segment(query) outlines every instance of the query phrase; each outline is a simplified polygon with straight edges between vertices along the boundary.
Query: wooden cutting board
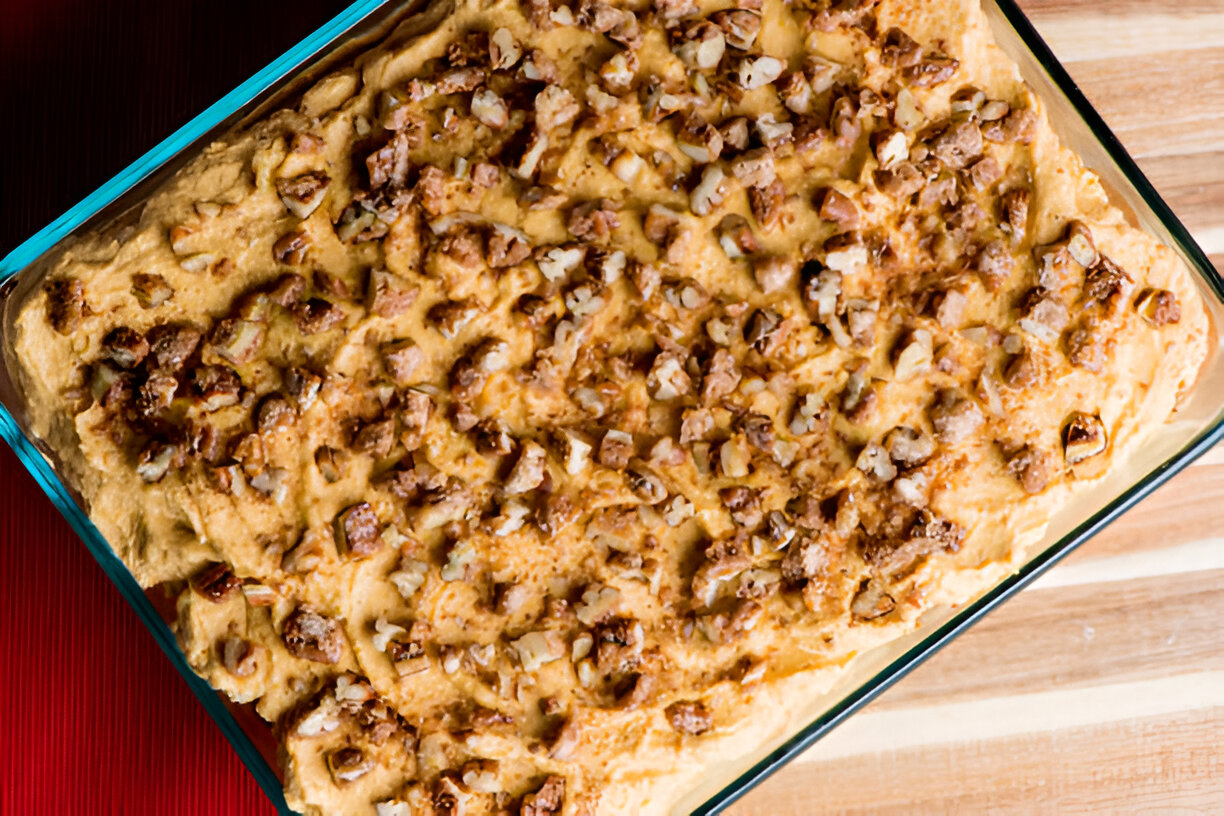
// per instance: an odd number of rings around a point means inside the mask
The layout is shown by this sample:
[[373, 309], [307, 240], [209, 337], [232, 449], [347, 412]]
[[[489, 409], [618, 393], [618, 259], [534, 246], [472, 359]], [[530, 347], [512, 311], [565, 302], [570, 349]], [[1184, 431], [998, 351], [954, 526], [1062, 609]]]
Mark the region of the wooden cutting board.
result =
[[[736, 816], [793, 816], [817, 814], [1022, 814], [1105, 813], [1224, 814], [1224, 472], [1223, 446], [1184, 473], [763, 785], [730, 810]], [[1224, 0], [1019, 0], [1053, 50], [1216, 265], [1224, 269]]]

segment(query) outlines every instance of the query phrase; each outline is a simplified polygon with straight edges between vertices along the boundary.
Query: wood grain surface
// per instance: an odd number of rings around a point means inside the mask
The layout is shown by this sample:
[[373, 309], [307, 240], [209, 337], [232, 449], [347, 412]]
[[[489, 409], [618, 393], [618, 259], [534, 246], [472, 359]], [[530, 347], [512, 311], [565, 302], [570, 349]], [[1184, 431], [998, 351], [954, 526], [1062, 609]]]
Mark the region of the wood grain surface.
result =
[[[813, 814], [901, 814], [1224, 813], [1224, 450], [1216, 450], [735, 806], [734, 816], [795, 816]], [[267, 803], [106, 580], [6, 450], [0, 453], [0, 711], [0, 814], [268, 814]], [[0, 0], [0, 95], [13, 124], [0, 130], [0, 253], [10, 248], [345, 4], [340, 0]], [[1218, 267], [1224, 266], [1224, 0], [1019, 0], [1056, 53]], [[48, 677], [25, 670], [32, 658], [54, 668]]]

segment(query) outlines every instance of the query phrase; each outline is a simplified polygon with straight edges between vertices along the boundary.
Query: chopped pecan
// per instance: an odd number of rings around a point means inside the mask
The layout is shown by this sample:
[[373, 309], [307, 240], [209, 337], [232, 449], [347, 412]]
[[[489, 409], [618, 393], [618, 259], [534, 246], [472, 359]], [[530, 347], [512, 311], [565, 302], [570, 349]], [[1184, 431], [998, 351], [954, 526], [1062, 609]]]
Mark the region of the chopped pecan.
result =
[[218, 643], [218, 652], [225, 669], [237, 677], [249, 677], [255, 672], [258, 662], [258, 656], [263, 648], [248, 640], [236, 637], [227, 637]]
[[1112, 311], [1116, 309], [1121, 301], [1121, 297], [1132, 284], [1132, 279], [1123, 269], [1102, 254], [1097, 262], [1086, 273], [1083, 292], [1085, 300], [1098, 302]]
[[242, 383], [237, 374], [230, 368], [219, 365], [197, 367], [191, 373], [191, 378], [202, 408], [209, 412], [237, 404], [240, 400]]
[[782, 208], [785, 198], [785, 188], [781, 179], [777, 179], [765, 188], [751, 187], [748, 191], [749, 203], [754, 217], [761, 226], [771, 228], [777, 225], [782, 212]]
[[1098, 416], [1076, 411], [1069, 416], [1062, 431], [1062, 440], [1064, 448], [1064, 458], [1068, 464], [1075, 465], [1104, 452], [1108, 445], [1108, 435], [1103, 423]]
[[490, 235], [487, 244], [487, 262], [491, 268], [505, 268], [517, 265], [525, 261], [530, 257], [532, 249], [524, 234], [508, 228], [495, 228]]
[[1037, 494], [1046, 488], [1050, 478], [1050, 468], [1049, 457], [1042, 451], [1030, 445], [1025, 445], [1009, 457], [1007, 461], [1007, 470], [1019, 483], [1026, 493]]
[[960, 64], [955, 58], [939, 55], [922, 58], [918, 64], [902, 69], [901, 74], [904, 80], [916, 87], [931, 87], [944, 83], [954, 75]]
[[382, 355], [384, 367], [396, 384], [401, 386], [414, 384], [418, 379], [418, 374], [425, 363], [425, 355], [421, 348], [410, 340], [402, 340], [385, 345], [382, 349]]
[[987, 156], [974, 163], [968, 170], [970, 181], [977, 190], [987, 190], [1003, 177], [1003, 169], [993, 157]]
[[168, 284], [163, 276], [151, 273], [135, 273], [132, 277], [132, 293], [143, 308], [148, 309], [158, 307], [170, 299], [174, 293], [174, 289]]
[[343, 655], [344, 637], [341, 626], [334, 620], [323, 616], [308, 607], [301, 606], [288, 615], [282, 624], [282, 639], [288, 651], [296, 657], [319, 663], [330, 664], [338, 663]]
[[203, 335], [195, 326], [180, 324], [163, 324], [151, 328], [147, 334], [151, 355], [158, 367], [174, 371], [180, 370], [196, 350]]
[[395, 437], [395, 424], [393, 418], [366, 423], [354, 436], [352, 446], [355, 451], [371, 455], [374, 459], [383, 459], [389, 455], [394, 445]]
[[824, 190], [819, 210], [819, 214], [822, 219], [832, 222], [843, 232], [855, 229], [859, 223], [859, 212], [853, 201], [849, 197], [831, 187]]
[[1101, 337], [1094, 322], [1090, 320], [1086, 320], [1071, 331], [1066, 337], [1067, 356], [1072, 365], [1098, 374], [1103, 370], [1105, 359], [1105, 351]]
[[934, 156], [950, 169], [957, 170], [965, 168], [969, 163], [982, 155], [983, 148], [981, 131], [974, 123], [966, 121], [950, 127], [931, 143], [931, 150]]
[[371, 270], [367, 290], [367, 307], [372, 314], [379, 317], [389, 318], [404, 314], [414, 303], [419, 293], [419, 287], [409, 287], [402, 278], [384, 270]]
[[712, 717], [700, 701], [678, 701], [667, 706], [664, 713], [669, 723], [673, 729], [680, 733], [690, 735], [699, 735], [709, 731], [712, 726]]
[[582, 202], [570, 211], [567, 224], [570, 233], [581, 240], [598, 240], [606, 238], [619, 226], [619, 219], [611, 201], [604, 199]]
[[291, 265], [299, 265], [304, 262], [310, 246], [310, 239], [306, 232], [299, 228], [290, 231], [281, 236], [274, 244], [272, 250], [275, 260], [281, 263]]
[[289, 308], [299, 301], [307, 288], [307, 283], [304, 277], [296, 273], [289, 272], [278, 276], [267, 288], [267, 295], [272, 302], [284, 308]]
[[733, 392], [741, 380], [741, 375], [734, 356], [729, 350], [720, 348], [714, 354], [710, 361], [709, 368], [704, 374], [702, 388], [702, 400], [708, 403], [715, 401]]
[[736, 524], [749, 528], [759, 525], [763, 517], [760, 491], [741, 486], [734, 486], [719, 490], [719, 498], [730, 513]]
[[1156, 327], [1179, 323], [1181, 316], [1180, 305], [1176, 296], [1173, 292], [1161, 289], [1147, 289], [1137, 300], [1135, 304], [1136, 312], [1149, 324]]
[[750, 136], [748, 118], [740, 116], [727, 121], [719, 128], [725, 146], [737, 151], [747, 150]]
[[554, 816], [561, 812], [565, 796], [565, 778], [551, 774], [536, 792], [525, 797], [520, 810], [520, 816]]
[[512, 469], [504, 484], [503, 489], [507, 495], [520, 495], [539, 487], [545, 480], [547, 468], [545, 449], [537, 443], [528, 439], [523, 445], [518, 459]]
[[723, 138], [718, 129], [696, 113], [692, 113], [685, 122], [683, 127], [677, 135], [677, 147], [697, 164], [706, 164], [718, 160], [723, 148]]
[[128, 327], [117, 327], [109, 332], [102, 340], [102, 350], [104, 358], [108, 359], [121, 369], [131, 369], [140, 364], [149, 352], [149, 343], [141, 334]]
[[766, 415], [751, 413], [744, 416], [740, 421], [740, 425], [750, 445], [761, 451], [768, 453], [772, 452], [776, 437], [772, 419]]
[[210, 345], [217, 354], [232, 364], [240, 365], [250, 362], [255, 359], [263, 344], [266, 331], [263, 323], [235, 318], [226, 318], [215, 325], [210, 337]]
[[884, 65], [896, 69], [901, 69], [914, 67], [921, 61], [923, 54], [923, 49], [920, 44], [899, 28], [893, 27], [886, 32], [881, 47], [881, 61]]
[[896, 603], [893, 597], [887, 594], [879, 580], [869, 579], [863, 579], [851, 603], [851, 611], [855, 618], [869, 621], [886, 615], [895, 609]]
[[1029, 191], [1024, 189], [1016, 189], [1008, 192], [1001, 199], [1002, 212], [1015, 242], [1019, 242], [1026, 238], [1030, 197]]
[[311, 171], [292, 178], [281, 178], [276, 180], [276, 188], [283, 203], [296, 217], [304, 219], [310, 216], [323, 200], [330, 181], [329, 175], [321, 171]]
[[372, 554], [382, 548], [381, 527], [377, 515], [369, 503], [364, 501], [347, 508], [338, 515], [336, 521], [336, 531], [338, 543], [352, 556], [360, 557]]
[[345, 321], [346, 315], [342, 308], [326, 299], [314, 297], [293, 306], [292, 311], [297, 326], [303, 334], [311, 335], [331, 330], [339, 326]]
[[996, 291], [1003, 286], [1011, 275], [1014, 267], [1014, 262], [1005, 244], [999, 239], [988, 244], [979, 252], [975, 261], [975, 267], [987, 288], [992, 291]]
[[410, 389], [404, 393], [403, 398], [404, 406], [400, 414], [400, 420], [403, 430], [400, 441], [408, 451], [413, 451], [420, 447], [424, 439], [424, 434], [433, 406], [432, 398], [426, 393]]
[[550, 84], [536, 96], [534, 102], [537, 125], [544, 134], [560, 128], [572, 122], [580, 111], [579, 103], [568, 90], [558, 85]]
[[782, 317], [775, 310], [768, 308], [757, 310], [749, 320], [745, 333], [745, 341], [763, 355], [769, 355], [775, 350], [782, 337]]
[[190, 582], [191, 586], [198, 594], [214, 603], [221, 603], [234, 596], [242, 585], [242, 580], [235, 575], [226, 563], [215, 562], [205, 566], [194, 575]]
[[943, 390], [937, 397], [935, 402], [929, 410], [929, 416], [935, 430], [941, 441], [947, 444], [955, 444], [965, 439], [979, 428], [985, 420], [981, 410], [976, 403], [949, 390]]
[[327, 755], [327, 765], [332, 776], [336, 783], [341, 784], [355, 780], [363, 776], [373, 768], [374, 764], [373, 760], [367, 757], [358, 747], [343, 747]]
[[265, 434], [272, 433], [289, 426], [296, 420], [296, 412], [287, 399], [279, 394], [271, 394], [261, 402], [257, 412], [257, 426], [260, 433]]
[[824, 540], [806, 535], [798, 535], [790, 542], [780, 567], [784, 580], [793, 585], [800, 585], [810, 580], [818, 579], [824, 571], [829, 561], [828, 547]]
[[873, 175], [874, 183], [879, 190], [892, 198], [906, 199], [923, 189], [926, 183], [926, 178], [910, 162], [901, 162], [891, 169], [883, 170], [876, 170]]
[[44, 286], [47, 299], [47, 318], [51, 326], [60, 334], [67, 334], [78, 327], [86, 312], [86, 305], [84, 297], [84, 286], [78, 278], [59, 277], [50, 279]]
[[603, 466], [617, 470], [624, 470], [635, 451], [632, 435], [625, 432], [613, 429], [606, 432], [600, 444], [597, 456], [599, 461]]

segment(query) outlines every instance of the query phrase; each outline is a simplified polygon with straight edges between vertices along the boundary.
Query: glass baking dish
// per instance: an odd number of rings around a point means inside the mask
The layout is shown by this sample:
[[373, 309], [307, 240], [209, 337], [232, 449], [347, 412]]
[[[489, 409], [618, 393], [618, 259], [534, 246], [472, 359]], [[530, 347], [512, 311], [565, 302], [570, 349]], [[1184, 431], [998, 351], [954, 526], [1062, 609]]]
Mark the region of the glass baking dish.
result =
[[[1224, 438], [1224, 356], [1218, 329], [1224, 322], [1224, 281], [1100, 118], [1012, 0], [982, 0], [997, 42], [1019, 66], [1023, 76], [1043, 101], [1056, 132], [1104, 182], [1114, 203], [1135, 223], [1178, 252], [1192, 270], [1212, 321], [1212, 348], [1197, 383], [1176, 415], [1089, 492], [1081, 494], [1055, 514], [1044, 539], [1032, 548], [1022, 566], [970, 604], [928, 611], [915, 632], [854, 658], [834, 683], [793, 714], [789, 730], [707, 769], [702, 782], [684, 796], [673, 812], [703, 814], [720, 812], [961, 633]], [[358, 0], [0, 260], [0, 433], [71, 525], [146, 626], [280, 812], [288, 814], [275, 765], [275, 744], [269, 727], [248, 709], [228, 703], [189, 668], [159, 610], [157, 593], [146, 594], [89, 520], [76, 497], [57, 474], [54, 457], [30, 434], [19, 387], [11, 375], [10, 325], [25, 298], [76, 235], [101, 228], [119, 235], [134, 219], [144, 198], [212, 141], [230, 131], [244, 127], [290, 101], [329, 70], [392, 32], [397, 23], [423, 7], [423, 0]]]

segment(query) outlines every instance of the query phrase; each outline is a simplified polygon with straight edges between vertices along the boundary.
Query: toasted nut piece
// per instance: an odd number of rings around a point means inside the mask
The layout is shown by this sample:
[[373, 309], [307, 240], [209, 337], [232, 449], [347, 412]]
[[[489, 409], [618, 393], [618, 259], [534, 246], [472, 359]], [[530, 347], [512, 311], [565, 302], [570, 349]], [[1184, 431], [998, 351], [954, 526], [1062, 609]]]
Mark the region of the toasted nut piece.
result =
[[546, 453], [543, 447], [533, 441], [528, 440], [524, 443], [519, 457], [502, 488], [507, 495], [520, 495], [539, 487], [544, 481], [547, 469], [546, 462]]
[[1149, 324], [1156, 327], [1178, 323], [1181, 316], [1180, 306], [1176, 295], [1171, 291], [1160, 289], [1147, 289], [1136, 301], [1135, 308], [1138, 314]]
[[541, 93], [536, 96], [534, 104], [535, 108], [537, 125], [545, 133], [562, 127], [573, 121], [580, 111], [580, 105], [569, 91], [558, 85], [548, 85]]
[[102, 340], [102, 346], [103, 356], [122, 369], [131, 369], [140, 364], [149, 352], [149, 343], [141, 334], [128, 327], [117, 327], [109, 332]]
[[725, 178], [723, 170], [717, 165], [710, 164], [706, 167], [699, 182], [692, 192], [690, 199], [690, 207], [693, 213], [700, 216], [705, 216], [722, 203], [724, 195], [723, 185]]
[[915, 329], [909, 336], [908, 341], [899, 347], [894, 366], [894, 377], [897, 382], [906, 382], [929, 371], [933, 360], [933, 339], [929, 331], [922, 329]]
[[864, 580], [858, 590], [851, 603], [851, 611], [855, 618], [866, 621], [870, 621], [888, 614], [895, 609], [896, 602], [884, 589], [880, 582], [876, 580]]
[[275, 260], [281, 263], [291, 265], [299, 265], [304, 262], [310, 246], [310, 239], [306, 232], [299, 228], [290, 231], [281, 236], [274, 244], [272, 250]]
[[634, 452], [634, 443], [631, 435], [622, 431], [611, 429], [606, 432], [600, 444], [598, 455], [598, 460], [603, 466], [617, 470], [623, 470], [627, 465]]
[[218, 323], [212, 332], [210, 343], [213, 350], [220, 356], [232, 364], [241, 365], [254, 360], [263, 344], [265, 334], [265, 327], [263, 323], [233, 318], [228, 318]]
[[330, 179], [326, 173], [319, 171], [311, 171], [295, 177], [277, 179], [276, 187], [281, 200], [294, 216], [304, 219], [310, 216], [322, 202], [326, 195]]
[[472, 115], [478, 122], [496, 130], [506, 127], [509, 121], [509, 108], [506, 102], [500, 96], [490, 89], [481, 87], [473, 93], [470, 107]]
[[736, 259], [750, 255], [758, 251], [760, 247], [757, 239], [746, 219], [742, 216], [733, 213], [727, 215], [720, 221], [716, 231], [720, 245], [729, 258]]
[[1047, 486], [1050, 477], [1048, 457], [1042, 451], [1029, 445], [1026, 445], [1009, 457], [1006, 466], [1009, 473], [1014, 476], [1026, 493], [1033, 494], [1040, 493]]
[[650, 470], [645, 464], [640, 462], [630, 464], [626, 472], [630, 487], [633, 493], [649, 505], [655, 505], [664, 501], [668, 497], [668, 492], [659, 476]]
[[489, 38], [489, 53], [491, 67], [496, 70], [510, 70], [522, 56], [522, 50], [511, 32], [503, 27], [495, 30]]
[[761, 56], [744, 58], [737, 65], [735, 73], [737, 84], [747, 91], [755, 90], [771, 83], [778, 79], [786, 68], [786, 63], [782, 60], [771, 56], [763, 55]]
[[336, 525], [337, 542], [350, 555], [360, 557], [372, 554], [382, 548], [381, 525], [371, 505], [363, 501], [344, 510], [337, 516]]
[[333, 752], [327, 756], [327, 765], [336, 783], [340, 784], [353, 781], [367, 774], [374, 766], [374, 761], [366, 756], [360, 749], [353, 747], [345, 747]]
[[78, 278], [51, 278], [44, 286], [47, 299], [47, 318], [52, 327], [61, 334], [68, 334], [78, 327], [86, 311], [83, 284]]
[[769, 256], [756, 260], [753, 264], [754, 277], [765, 293], [771, 294], [794, 286], [797, 280], [797, 271], [795, 262], [792, 258], [783, 256]]
[[174, 294], [174, 290], [161, 275], [149, 273], [135, 273], [132, 278], [132, 293], [143, 308], [148, 309], [157, 307], [168, 301]]
[[938, 396], [935, 403], [928, 412], [933, 426], [941, 442], [953, 445], [965, 439], [983, 424], [984, 418], [980, 408], [972, 400], [958, 396], [954, 391], [944, 390]]
[[419, 293], [419, 288], [410, 286], [400, 277], [386, 270], [371, 270], [367, 287], [366, 304], [370, 313], [378, 317], [391, 318], [404, 314], [414, 303]]
[[195, 574], [190, 581], [192, 588], [203, 597], [214, 603], [221, 603], [233, 597], [242, 585], [241, 579], [237, 578], [227, 564], [217, 562], [207, 565]]
[[880, 169], [891, 170], [909, 157], [910, 150], [909, 141], [904, 132], [900, 130], [894, 130], [885, 134], [876, 141], [875, 153]]
[[[565, 780], [563, 776], [548, 776], [539, 791], [524, 797], [520, 812], [521, 816], [553, 816], [561, 813], [565, 797]], [[559, 736], [557, 741], [551, 749], [550, 755], [557, 759], [564, 759], [564, 753], [562, 740]], [[563, 728], [563, 734], [568, 733]]]
[[707, 164], [718, 159], [723, 147], [723, 139], [717, 128], [707, 122], [696, 114], [692, 114], [685, 123], [684, 127], [677, 136], [677, 147], [697, 164]]
[[835, 223], [841, 232], [853, 230], [858, 226], [860, 218], [859, 212], [853, 201], [848, 197], [835, 189], [830, 187], [825, 189], [819, 211], [820, 217], [825, 220]]
[[1071, 258], [1082, 267], [1088, 269], [1096, 265], [1100, 259], [1090, 228], [1080, 222], [1076, 221], [1071, 223], [1068, 227], [1066, 242], [1066, 249]]
[[751, 49], [760, 31], [762, 22], [761, 15], [756, 12], [740, 9], [718, 12], [710, 16], [710, 20], [716, 24], [723, 30], [728, 45], [740, 50], [746, 51]]
[[712, 717], [700, 701], [678, 701], [667, 706], [664, 713], [673, 729], [680, 733], [688, 735], [698, 735], [706, 733], [712, 726]]
[[1073, 412], [1064, 423], [1062, 438], [1064, 449], [1064, 458], [1068, 464], [1074, 465], [1104, 452], [1108, 444], [1108, 436], [1104, 425], [1098, 416], [1077, 412]]
[[724, 141], [724, 145], [738, 151], [745, 150], [748, 146], [750, 134], [748, 121], [746, 117], [736, 117], [723, 124], [719, 129]]
[[384, 366], [395, 383], [402, 386], [415, 384], [418, 380], [418, 374], [425, 362], [425, 355], [421, 348], [409, 340], [402, 340], [383, 346], [382, 353]]
[[717, 68], [725, 53], [726, 41], [723, 31], [719, 27], [708, 21], [698, 21], [689, 25], [680, 41], [673, 46], [676, 56], [690, 68], [701, 70], [711, 70]]
[[282, 639], [289, 653], [299, 658], [325, 664], [334, 664], [339, 662], [343, 654], [344, 644], [344, 636], [341, 626], [334, 620], [327, 618], [307, 607], [299, 607], [287, 616], [282, 625]]
[[635, 52], [626, 50], [618, 52], [604, 62], [599, 69], [599, 75], [610, 92], [614, 94], [622, 94], [629, 91], [635, 79], [639, 66], [639, 61]]

